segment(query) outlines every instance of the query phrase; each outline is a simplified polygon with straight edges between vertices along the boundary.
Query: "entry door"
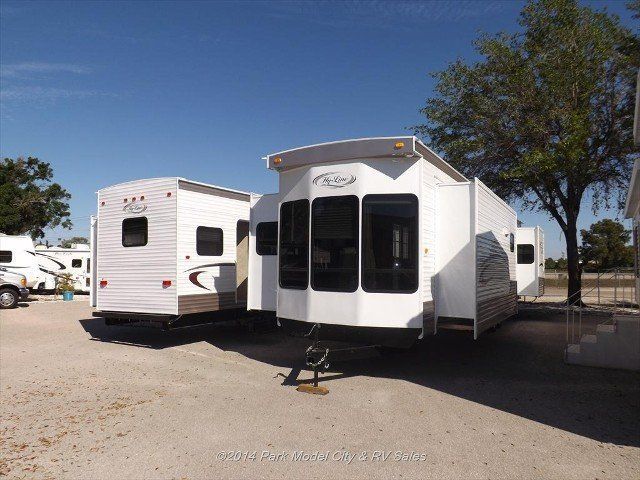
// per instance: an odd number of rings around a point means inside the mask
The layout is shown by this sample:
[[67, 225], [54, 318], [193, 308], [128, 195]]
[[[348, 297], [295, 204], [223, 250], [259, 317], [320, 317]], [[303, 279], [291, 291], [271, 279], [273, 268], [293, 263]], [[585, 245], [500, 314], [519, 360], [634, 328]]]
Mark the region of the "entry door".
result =
[[248, 266], [249, 250], [249, 222], [244, 220], [239, 220], [237, 223], [236, 236], [236, 303], [246, 304], [247, 300]]

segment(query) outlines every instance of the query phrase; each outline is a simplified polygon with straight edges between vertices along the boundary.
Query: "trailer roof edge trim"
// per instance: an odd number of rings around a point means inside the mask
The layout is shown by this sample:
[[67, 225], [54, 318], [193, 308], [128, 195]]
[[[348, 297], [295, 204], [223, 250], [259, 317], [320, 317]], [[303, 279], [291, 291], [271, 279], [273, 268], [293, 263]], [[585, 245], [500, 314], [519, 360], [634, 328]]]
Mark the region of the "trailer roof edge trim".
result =
[[367, 158], [411, 157], [420, 156], [451, 176], [454, 180], [463, 181], [469, 180], [418, 139], [414, 136], [394, 136], [392, 137], [377, 137], [352, 139], [323, 143], [291, 149], [271, 154], [266, 156], [267, 168], [280, 171], [316, 163], [328, 163], [352, 159]]
[[139, 183], [157, 180], [175, 180], [177, 184], [182, 183], [190, 184], [234, 193], [248, 196], [252, 193], [250, 192], [243, 191], [206, 183], [191, 180], [181, 177], [156, 177], [152, 178], [139, 179], [123, 182], [99, 189], [98, 192], [107, 190], [129, 184]]

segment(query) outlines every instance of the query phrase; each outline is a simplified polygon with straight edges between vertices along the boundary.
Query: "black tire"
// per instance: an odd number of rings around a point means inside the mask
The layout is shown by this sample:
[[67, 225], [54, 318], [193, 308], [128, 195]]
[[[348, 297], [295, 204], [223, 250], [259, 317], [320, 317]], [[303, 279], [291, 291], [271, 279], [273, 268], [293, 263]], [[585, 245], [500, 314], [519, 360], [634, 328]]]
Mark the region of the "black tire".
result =
[[17, 291], [10, 288], [0, 288], [0, 309], [7, 309], [14, 308], [18, 305], [19, 295]]

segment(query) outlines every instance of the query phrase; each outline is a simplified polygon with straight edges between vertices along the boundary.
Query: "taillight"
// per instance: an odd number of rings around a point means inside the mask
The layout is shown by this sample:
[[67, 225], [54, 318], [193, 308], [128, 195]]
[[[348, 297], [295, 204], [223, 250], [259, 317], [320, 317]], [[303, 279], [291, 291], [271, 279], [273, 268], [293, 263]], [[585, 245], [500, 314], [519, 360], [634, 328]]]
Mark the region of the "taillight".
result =
[[107, 280], [101, 280], [100, 283], [100, 287], [102, 288], [106, 287], [108, 283]]
[[163, 280], [162, 282], [162, 286], [163, 288], [167, 288], [171, 286], [172, 282], [169, 280]]

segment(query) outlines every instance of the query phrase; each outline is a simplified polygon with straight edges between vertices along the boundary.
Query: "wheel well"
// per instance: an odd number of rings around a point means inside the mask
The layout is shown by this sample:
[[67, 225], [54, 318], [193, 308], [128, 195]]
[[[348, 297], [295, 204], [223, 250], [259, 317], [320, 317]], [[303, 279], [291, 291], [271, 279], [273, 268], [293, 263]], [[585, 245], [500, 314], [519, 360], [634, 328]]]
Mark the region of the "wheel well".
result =
[[12, 284], [0, 284], [0, 289], [4, 289], [5, 288], [13, 290], [19, 295], [20, 291], [19, 292], [19, 288]]

